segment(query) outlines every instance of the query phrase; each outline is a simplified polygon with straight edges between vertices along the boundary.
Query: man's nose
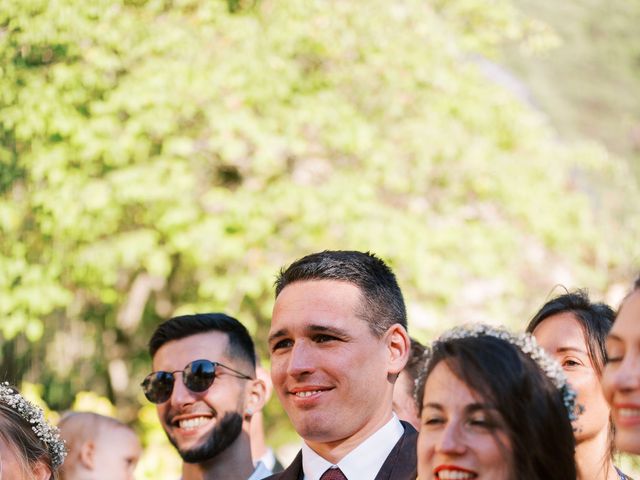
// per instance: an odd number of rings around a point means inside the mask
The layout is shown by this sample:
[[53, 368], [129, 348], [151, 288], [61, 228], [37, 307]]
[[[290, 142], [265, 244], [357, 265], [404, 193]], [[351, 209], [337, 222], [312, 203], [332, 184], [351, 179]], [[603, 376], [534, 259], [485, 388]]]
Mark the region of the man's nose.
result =
[[288, 374], [292, 376], [298, 376], [311, 373], [315, 370], [315, 356], [312, 348], [306, 341], [299, 341], [294, 344], [291, 351], [288, 368]]
[[181, 408], [192, 403], [196, 401], [198, 393], [193, 392], [186, 387], [183, 381], [181, 372], [179, 372], [174, 374], [174, 384], [172, 393], [170, 399], [172, 409], [173, 408]]

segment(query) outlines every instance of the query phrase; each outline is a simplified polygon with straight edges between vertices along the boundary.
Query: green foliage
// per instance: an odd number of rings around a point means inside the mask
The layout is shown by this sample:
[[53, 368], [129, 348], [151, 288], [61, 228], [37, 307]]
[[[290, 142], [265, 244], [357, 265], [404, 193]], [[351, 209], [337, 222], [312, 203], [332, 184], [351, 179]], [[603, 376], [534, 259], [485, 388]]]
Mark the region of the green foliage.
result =
[[[629, 258], [637, 258], [638, 212], [609, 218], [609, 205], [638, 202], [637, 186], [626, 186], [624, 165], [609, 163], [607, 151], [595, 145], [569, 145], [559, 142], [545, 121], [480, 72], [469, 54], [494, 50], [501, 39], [514, 41], [528, 31], [526, 20], [505, 0], [488, 11], [484, 1], [436, 2], [431, 9], [419, 0], [368, 0], [364, 15], [361, 2], [329, 1], [230, 3], [224, 1], [0, 0], [0, 326], [2, 363], [7, 376], [41, 381], [45, 398], [56, 410], [69, 407], [76, 392], [88, 390], [109, 397], [124, 420], [137, 420], [146, 432], [152, 415], [140, 397], [138, 383], [150, 367], [145, 344], [158, 321], [185, 312], [223, 310], [246, 322], [264, 355], [272, 301], [272, 284], [279, 267], [310, 251], [335, 248], [373, 250], [393, 264], [409, 303], [412, 327], [423, 338], [454, 323], [480, 318], [519, 327], [558, 281], [599, 290], [628, 272]], [[287, 429], [284, 413], [270, 406], [267, 412], [270, 432]], [[165, 442], [156, 426], [146, 445]], [[603, 179], [596, 193], [582, 178]], [[142, 470], [153, 479], [151, 463]]]
[[516, 0], [516, 4], [528, 15], [546, 23], [553, 29], [559, 42], [555, 47], [534, 55], [519, 48], [507, 49], [506, 60], [523, 78], [533, 91], [541, 108], [550, 115], [556, 127], [567, 137], [598, 139], [620, 154], [631, 157], [637, 163], [640, 150], [640, 97], [634, 93], [640, 90], [640, 32], [637, 27], [640, 20], [640, 3], [616, 0], [605, 3], [589, 0], [568, 2]]

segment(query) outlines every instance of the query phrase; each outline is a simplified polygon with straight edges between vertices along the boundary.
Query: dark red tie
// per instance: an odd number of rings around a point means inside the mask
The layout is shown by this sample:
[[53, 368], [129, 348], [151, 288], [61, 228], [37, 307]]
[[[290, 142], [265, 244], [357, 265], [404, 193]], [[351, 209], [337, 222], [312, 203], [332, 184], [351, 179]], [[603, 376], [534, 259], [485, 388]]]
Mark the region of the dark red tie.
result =
[[340, 469], [336, 467], [337, 468], [330, 468], [325, 471], [320, 478], [320, 480], [347, 480], [347, 478]]

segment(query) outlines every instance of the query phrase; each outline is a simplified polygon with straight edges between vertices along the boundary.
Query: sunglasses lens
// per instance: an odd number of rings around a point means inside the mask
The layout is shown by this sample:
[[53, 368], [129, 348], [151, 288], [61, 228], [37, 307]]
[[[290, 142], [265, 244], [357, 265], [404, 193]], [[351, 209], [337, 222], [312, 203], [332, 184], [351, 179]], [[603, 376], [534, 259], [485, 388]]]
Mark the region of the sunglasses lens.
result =
[[174, 384], [174, 378], [171, 373], [159, 371], [160, 372], [155, 372], [146, 377], [142, 385], [145, 395], [149, 401], [157, 404], [165, 402], [170, 398]]
[[213, 383], [215, 376], [215, 364], [207, 360], [196, 360], [187, 365], [184, 371], [184, 376], [183, 376], [185, 385], [192, 391], [197, 392], [202, 392], [208, 389]]

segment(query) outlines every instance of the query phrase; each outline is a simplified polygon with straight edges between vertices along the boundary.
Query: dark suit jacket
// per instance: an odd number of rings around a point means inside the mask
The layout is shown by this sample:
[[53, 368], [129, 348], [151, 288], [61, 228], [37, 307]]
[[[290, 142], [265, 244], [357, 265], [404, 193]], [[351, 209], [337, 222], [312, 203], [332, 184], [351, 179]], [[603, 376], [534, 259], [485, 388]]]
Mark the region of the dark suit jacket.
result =
[[[417, 431], [408, 423], [401, 421], [404, 428], [404, 433], [392, 450], [374, 480], [415, 480], [417, 475], [417, 457], [416, 453]], [[300, 451], [289, 467], [282, 472], [273, 475], [264, 480], [303, 480], [302, 461], [302, 452]]]

